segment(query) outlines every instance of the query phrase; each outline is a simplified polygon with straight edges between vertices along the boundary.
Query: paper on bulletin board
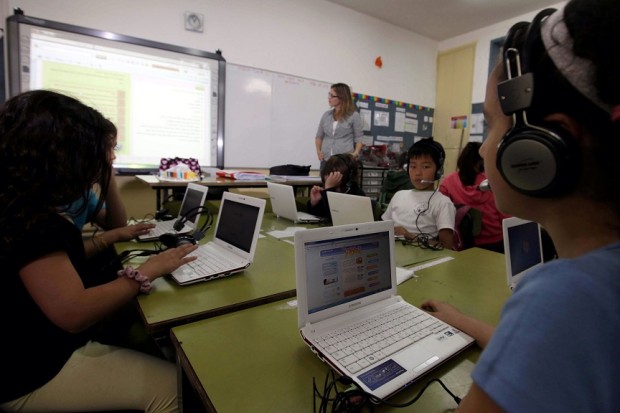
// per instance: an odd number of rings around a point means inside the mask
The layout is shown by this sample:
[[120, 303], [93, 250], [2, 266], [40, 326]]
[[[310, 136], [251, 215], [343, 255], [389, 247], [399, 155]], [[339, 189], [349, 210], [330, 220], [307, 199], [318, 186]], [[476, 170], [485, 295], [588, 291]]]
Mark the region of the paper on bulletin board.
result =
[[405, 132], [412, 133], [418, 133], [419, 128], [418, 119], [417, 115], [414, 113], [407, 113], [405, 116]]
[[379, 141], [386, 142], [401, 142], [403, 141], [403, 137], [399, 136], [377, 136], [377, 140]]
[[363, 130], [367, 131], [371, 131], [371, 126], [372, 114], [371, 110], [365, 109], [360, 109], [360, 114], [363, 124]]
[[374, 116], [374, 124], [375, 126], [388, 127], [390, 126], [389, 116], [389, 112], [383, 111], [375, 111]]
[[470, 133], [473, 134], [483, 134], [484, 123], [484, 115], [481, 113], [471, 114], [471, 120]]
[[395, 118], [394, 131], [397, 132], [404, 132], [405, 128], [406, 116], [404, 112], [398, 111], [398, 108], [395, 114]]

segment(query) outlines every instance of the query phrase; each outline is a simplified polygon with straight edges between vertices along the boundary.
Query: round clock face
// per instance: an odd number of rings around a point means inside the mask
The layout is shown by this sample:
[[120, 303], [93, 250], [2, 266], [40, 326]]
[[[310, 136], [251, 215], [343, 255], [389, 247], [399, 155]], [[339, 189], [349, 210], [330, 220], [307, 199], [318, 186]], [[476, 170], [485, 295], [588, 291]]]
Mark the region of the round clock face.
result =
[[187, 30], [198, 31], [202, 31], [203, 27], [203, 19], [201, 15], [194, 13], [186, 13], [186, 20], [185, 25]]

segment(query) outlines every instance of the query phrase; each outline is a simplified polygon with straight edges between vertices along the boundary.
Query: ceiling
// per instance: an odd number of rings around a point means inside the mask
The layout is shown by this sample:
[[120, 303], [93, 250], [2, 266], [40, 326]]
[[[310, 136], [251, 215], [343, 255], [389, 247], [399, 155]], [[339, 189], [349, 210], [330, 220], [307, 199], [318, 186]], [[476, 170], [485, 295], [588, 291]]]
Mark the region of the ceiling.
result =
[[331, 2], [373, 17], [419, 34], [428, 38], [439, 41], [445, 40], [525, 14], [558, 4], [562, 0], [327, 0]]

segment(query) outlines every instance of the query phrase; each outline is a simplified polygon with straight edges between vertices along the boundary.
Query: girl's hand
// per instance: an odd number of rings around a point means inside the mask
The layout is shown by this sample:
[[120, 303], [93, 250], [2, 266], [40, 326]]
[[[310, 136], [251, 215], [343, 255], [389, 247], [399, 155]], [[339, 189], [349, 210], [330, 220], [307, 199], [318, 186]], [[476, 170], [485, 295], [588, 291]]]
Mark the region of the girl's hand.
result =
[[310, 195], [310, 202], [312, 206], [315, 206], [322, 198], [322, 192], [325, 190], [321, 187], [316, 185], [311, 188]]
[[325, 179], [325, 189], [339, 188], [341, 184], [343, 177], [342, 173], [338, 171], [333, 171], [328, 174]]
[[172, 272], [181, 266], [195, 260], [197, 256], [187, 256], [200, 246], [189, 244], [174, 248], [170, 248], [156, 255], [152, 256], [143, 264], [138, 268], [141, 273], [146, 276], [152, 281], [164, 275], [166, 275]]

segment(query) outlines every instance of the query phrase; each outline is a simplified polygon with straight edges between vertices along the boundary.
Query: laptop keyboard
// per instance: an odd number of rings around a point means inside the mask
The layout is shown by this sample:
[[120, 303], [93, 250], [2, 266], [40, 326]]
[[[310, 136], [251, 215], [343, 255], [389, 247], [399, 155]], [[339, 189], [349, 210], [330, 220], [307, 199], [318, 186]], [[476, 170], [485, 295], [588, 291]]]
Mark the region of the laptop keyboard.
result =
[[168, 221], [158, 222], [154, 228], [149, 231], [150, 232], [143, 237], [146, 238], [157, 238], [162, 235], [166, 233], [186, 233], [191, 231], [191, 227], [185, 225], [180, 232], [175, 231], [173, 227], [175, 221]]
[[314, 340], [324, 353], [328, 354], [337, 360], [352, 374], [357, 372], [384, 359], [402, 349], [430, 335], [449, 328], [448, 325], [430, 316], [423, 311], [413, 306], [400, 306], [378, 315], [333, 331]]
[[185, 266], [191, 268], [192, 273], [199, 277], [229, 271], [238, 267], [238, 264], [224, 257], [216, 251], [211, 249], [207, 246], [198, 248], [194, 253], [190, 254], [199, 258]]

